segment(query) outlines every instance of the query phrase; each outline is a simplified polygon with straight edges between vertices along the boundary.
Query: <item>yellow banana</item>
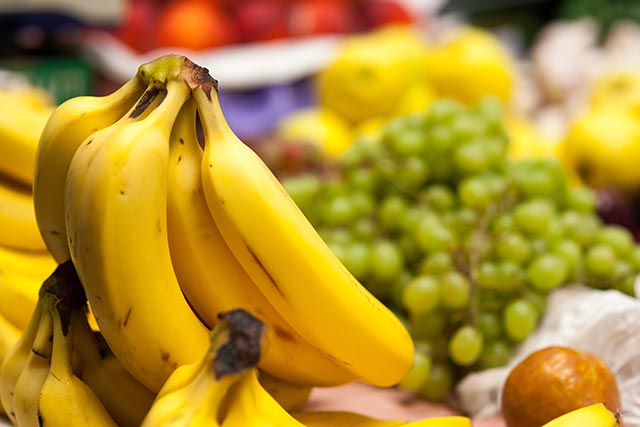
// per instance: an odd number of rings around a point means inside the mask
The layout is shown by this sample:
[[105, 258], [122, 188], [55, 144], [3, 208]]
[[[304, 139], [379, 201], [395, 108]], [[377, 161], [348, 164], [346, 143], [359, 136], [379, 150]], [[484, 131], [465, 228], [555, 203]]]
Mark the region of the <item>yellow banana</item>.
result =
[[[0, 367], [9, 352], [16, 344], [20, 337], [22, 331], [18, 329], [4, 317], [5, 316], [0, 315]], [[6, 415], [0, 398], [0, 415]]]
[[36, 252], [20, 250], [7, 247], [0, 246], [0, 270], [6, 269], [11, 271], [37, 279], [41, 282], [51, 274], [55, 269], [57, 264], [48, 252]]
[[620, 425], [619, 414], [612, 412], [605, 407], [603, 403], [597, 403], [577, 409], [554, 419], [542, 427], [616, 427]]
[[13, 400], [14, 404], [15, 421], [18, 427], [40, 427], [39, 421], [38, 406], [42, 387], [49, 374], [51, 362], [52, 345], [53, 323], [51, 316], [48, 311], [44, 310], [43, 311], [31, 351], [15, 385]]
[[3, 107], [0, 117], [0, 163], [0, 172], [28, 186], [32, 184], [37, 147], [41, 133], [53, 109], [53, 105], [36, 105], [30, 100], [22, 99], [23, 95], [18, 91], [0, 91], [0, 103]]
[[410, 336], [398, 318], [358, 282], [332, 252], [258, 155], [237, 138], [224, 119], [218, 99], [217, 86], [210, 80], [200, 79], [193, 92], [204, 130], [205, 144], [202, 168], [203, 187], [209, 209], [223, 237], [236, 257], [262, 292], [277, 311], [310, 343], [352, 372], [357, 379], [379, 386], [390, 386], [401, 380], [413, 363], [413, 344]]
[[5, 269], [0, 264], [0, 313], [17, 328], [22, 329], [26, 328], [32, 315], [38, 299], [38, 292], [46, 276], [39, 279]]
[[0, 366], [0, 401], [7, 415], [14, 425], [16, 424], [16, 418], [14, 397], [16, 385], [21, 374], [24, 369], [31, 354], [35, 339], [40, 327], [42, 315], [42, 306], [38, 304], [31, 318], [28, 326], [19, 338], [15, 345], [10, 348]]
[[256, 286], [227, 246], [209, 212], [203, 191], [200, 170], [202, 151], [198, 143], [196, 132], [196, 114], [195, 105], [188, 101], [178, 117], [172, 131], [169, 166], [167, 213], [167, 225], [172, 262], [181, 288], [190, 304], [199, 316], [210, 327], [216, 324], [218, 313], [237, 308], [242, 308], [256, 315], [269, 326], [267, 330], [269, 344], [261, 358], [260, 366], [274, 376], [296, 384], [332, 385], [345, 383], [354, 378], [353, 374], [329, 358], [321, 351], [309, 345], [305, 339], [281, 317]]
[[85, 315], [76, 326], [78, 335], [77, 344], [82, 360], [82, 369], [81, 378], [95, 393], [119, 427], [139, 427], [156, 396], [132, 376], [109, 349], [100, 333], [91, 330]]
[[[69, 290], [64, 288], [65, 282], [59, 282], [55, 287], [43, 288], [48, 297], [46, 303], [46, 308], [52, 319], [53, 329], [53, 338], [50, 369], [42, 386], [38, 396], [37, 408], [38, 426], [61, 427], [118, 427], [93, 390], [74, 373], [72, 360], [75, 345], [73, 332], [78, 322], [87, 320], [82, 309], [86, 300], [77, 294], [69, 296]], [[69, 269], [69, 265], [62, 267]]]
[[211, 332], [211, 343], [209, 349], [201, 360], [178, 368], [168, 379], [160, 391], [141, 427], [188, 427], [202, 425], [213, 427], [220, 426], [219, 422], [228, 400], [227, 395], [229, 389], [255, 368], [260, 356], [263, 327], [263, 323], [242, 309], [223, 313], [221, 320]]
[[42, 132], [37, 152], [33, 186], [33, 200], [38, 226], [47, 247], [57, 262], [61, 263], [70, 259], [67, 243], [64, 215], [64, 188], [68, 169], [72, 158], [79, 145], [91, 134], [116, 122], [137, 102], [147, 85], [142, 78], [137, 75], [112, 94], [103, 97], [85, 96], [72, 98], [58, 106], [52, 114]]
[[0, 178], [0, 224], [2, 224], [0, 231], [0, 245], [17, 249], [33, 251], [45, 251], [46, 247], [38, 229], [34, 209], [32, 194], [29, 187], [22, 186], [5, 178]]
[[307, 403], [313, 387], [291, 383], [283, 380], [281, 378], [275, 377], [264, 371], [259, 370], [259, 381], [263, 388], [287, 411], [300, 411]]
[[[166, 83], [166, 94], [159, 105], [142, 120], [124, 124], [97, 147], [88, 162], [81, 153], [88, 145], [82, 144], [71, 162], [65, 192], [66, 214], [69, 245], [73, 261], [100, 329], [116, 356], [135, 377], [152, 391], [157, 392], [169, 376], [178, 366], [195, 361], [207, 350], [208, 333], [186, 302], [173, 272], [169, 251], [166, 222], [167, 174], [171, 127], [181, 107], [189, 96], [189, 88], [184, 82], [170, 79]], [[81, 178], [79, 183], [73, 182], [76, 172]]]

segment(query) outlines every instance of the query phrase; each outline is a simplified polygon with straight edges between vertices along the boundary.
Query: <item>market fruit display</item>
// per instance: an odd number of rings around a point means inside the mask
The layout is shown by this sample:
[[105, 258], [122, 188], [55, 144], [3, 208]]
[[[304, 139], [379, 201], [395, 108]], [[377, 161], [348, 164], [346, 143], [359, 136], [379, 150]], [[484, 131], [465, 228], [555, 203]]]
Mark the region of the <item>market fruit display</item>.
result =
[[615, 377], [606, 363], [598, 356], [575, 349], [561, 346], [551, 346], [533, 352], [511, 370], [503, 387], [501, 399], [501, 408], [503, 416], [508, 427], [533, 427], [540, 426], [566, 413], [594, 404], [602, 403], [612, 413], [620, 413], [620, 396]]
[[508, 156], [509, 141], [504, 129], [500, 105], [495, 99], [486, 99], [471, 108], [450, 100], [438, 100], [425, 112], [397, 118], [387, 123], [376, 137], [360, 138], [325, 172], [301, 174], [284, 179], [285, 188], [354, 276], [406, 322], [416, 344], [415, 366], [399, 385], [417, 392], [430, 401], [447, 399], [459, 379], [473, 371], [507, 365], [517, 345], [532, 334], [544, 313], [548, 294], [559, 287], [575, 282], [600, 289], [615, 289], [632, 295], [640, 251], [630, 232], [622, 227], [603, 223], [596, 213], [596, 195], [590, 188], [570, 184], [562, 166], [552, 157], [513, 159]]
[[[0, 401], [9, 420], [17, 427], [41, 425], [55, 426], [272, 425], [303, 425], [297, 419], [312, 387], [345, 384], [354, 380], [388, 388], [400, 382], [415, 360], [413, 341], [400, 319], [362, 286], [324, 241], [260, 158], [231, 131], [224, 118], [217, 96], [217, 82], [204, 69], [182, 56], [169, 55], [140, 66], [135, 76], [110, 95], [72, 98], [59, 106], [49, 118], [39, 141], [33, 186], [37, 224], [54, 259], [22, 324], [0, 330], [14, 337], [1, 346]], [[471, 425], [466, 416], [406, 422], [399, 419], [397, 425], [426, 426]], [[315, 419], [333, 419], [335, 425], [346, 425], [360, 414], [317, 414]], [[196, 116], [203, 129], [202, 139], [198, 136]], [[382, 420], [360, 417], [374, 424]]]

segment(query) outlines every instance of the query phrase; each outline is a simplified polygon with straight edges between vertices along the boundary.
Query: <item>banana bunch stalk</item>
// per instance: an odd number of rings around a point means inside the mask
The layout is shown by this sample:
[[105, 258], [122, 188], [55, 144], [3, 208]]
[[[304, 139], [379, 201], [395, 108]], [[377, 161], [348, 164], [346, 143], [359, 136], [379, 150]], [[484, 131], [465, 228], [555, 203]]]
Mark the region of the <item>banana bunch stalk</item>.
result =
[[[141, 66], [135, 76], [110, 96], [73, 98], [56, 108], [43, 132], [38, 150], [34, 186], [35, 211], [39, 227], [48, 248], [58, 262], [73, 261], [102, 334], [118, 360], [146, 387], [157, 393], [177, 368], [198, 361], [209, 349], [209, 330], [216, 326], [220, 314], [240, 307], [265, 321], [268, 343], [259, 362], [259, 369], [275, 381], [267, 389], [292, 391], [297, 400], [284, 396], [282, 401], [290, 409], [301, 406], [312, 386], [332, 386], [357, 380], [385, 387], [398, 383], [413, 363], [413, 342], [399, 320], [349, 273], [327, 246], [259, 157], [234, 135], [225, 120], [218, 101], [217, 83], [206, 70], [181, 56], [169, 55]], [[197, 125], [202, 124], [204, 139], [198, 138]]]
[[17, 427], [71, 427], [75, 426], [138, 427], [156, 396], [136, 380], [115, 357], [101, 341], [100, 335], [91, 328], [88, 322], [86, 296], [71, 263], [62, 263], [41, 286], [36, 307], [25, 331], [9, 351], [0, 368], [0, 400], [11, 422]]

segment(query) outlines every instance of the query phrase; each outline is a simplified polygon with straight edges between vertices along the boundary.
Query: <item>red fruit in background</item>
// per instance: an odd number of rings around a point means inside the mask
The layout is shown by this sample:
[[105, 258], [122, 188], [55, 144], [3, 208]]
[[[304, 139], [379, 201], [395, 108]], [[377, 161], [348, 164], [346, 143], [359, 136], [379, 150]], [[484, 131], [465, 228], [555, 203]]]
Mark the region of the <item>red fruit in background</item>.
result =
[[291, 3], [289, 19], [289, 31], [292, 36], [304, 36], [324, 34], [335, 34], [356, 32], [359, 28], [360, 24], [349, 1], [341, 0], [301, 0]]
[[155, 25], [158, 7], [156, 0], [130, 0], [125, 3], [125, 12], [121, 24], [113, 30], [113, 35], [125, 44], [140, 53], [144, 53], [156, 47], [156, 43], [155, 38], [150, 36], [155, 30]]
[[365, 22], [368, 28], [374, 28], [390, 24], [408, 24], [413, 23], [414, 18], [409, 10], [403, 5], [400, 2], [392, 0], [365, 0], [361, 2], [360, 6], [362, 10]]
[[249, 42], [254, 41], [265, 41], [285, 38], [289, 36], [287, 24], [288, 5], [282, 0], [246, 0], [240, 2], [234, 6], [233, 11], [234, 19], [237, 31], [241, 40]]
[[202, 50], [231, 44], [236, 42], [237, 38], [235, 28], [229, 16], [212, 0], [173, 0], [159, 13], [156, 32], [159, 45], [165, 47], [177, 47], [195, 50]]

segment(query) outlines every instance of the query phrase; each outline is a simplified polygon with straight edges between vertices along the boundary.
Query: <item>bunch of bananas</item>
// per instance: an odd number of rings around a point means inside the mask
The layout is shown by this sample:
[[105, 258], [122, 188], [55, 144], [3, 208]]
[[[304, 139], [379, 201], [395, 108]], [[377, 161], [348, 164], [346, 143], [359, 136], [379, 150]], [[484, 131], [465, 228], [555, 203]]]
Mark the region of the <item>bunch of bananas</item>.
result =
[[[0, 117], [0, 329], [0, 364], [17, 340], [29, 321], [30, 316], [36, 305], [38, 290], [42, 282], [53, 270], [56, 264], [48, 253], [38, 230], [33, 207], [32, 190], [33, 173], [39, 137], [54, 106], [44, 92], [27, 85], [17, 87], [7, 87], [0, 90], [0, 104], [5, 106]], [[4, 413], [0, 405], [0, 414]]]

